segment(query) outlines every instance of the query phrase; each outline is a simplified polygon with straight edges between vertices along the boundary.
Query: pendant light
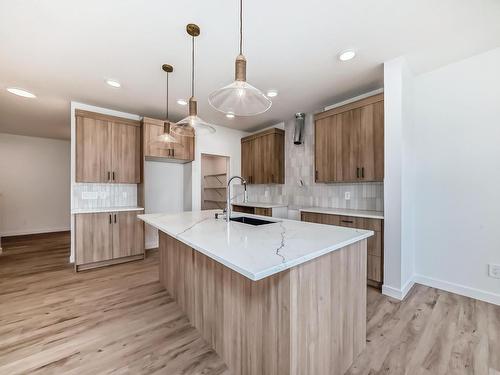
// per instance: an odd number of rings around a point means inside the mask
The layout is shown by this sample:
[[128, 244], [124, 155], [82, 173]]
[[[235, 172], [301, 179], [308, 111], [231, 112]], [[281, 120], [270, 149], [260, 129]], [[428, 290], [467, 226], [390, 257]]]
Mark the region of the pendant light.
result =
[[236, 58], [235, 65], [235, 81], [228, 85], [209, 94], [209, 103], [217, 110], [226, 114], [241, 116], [251, 116], [260, 114], [265, 112], [270, 108], [272, 104], [271, 100], [255, 87], [246, 82], [246, 59], [243, 54], [242, 49], [243, 29], [242, 25], [243, 21], [243, 7], [242, 0], [240, 0], [240, 33], [239, 54]]
[[153, 147], [164, 149], [180, 149], [184, 147], [170, 132], [171, 128], [171, 124], [169, 120], [168, 121], [169, 115], [169, 73], [173, 73], [173, 67], [168, 64], [163, 64], [162, 69], [166, 74], [166, 115], [164, 123], [164, 129], [162, 134], [154, 138], [150, 143]]
[[194, 137], [195, 130], [198, 134], [209, 133], [215, 133], [215, 128], [197, 116], [197, 102], [194, 96], [195, 88], [195, 48], [195, 37], [200, 36], [200, 28], [194, 24], [189, 24], [185, 27], [187, 32], [192, 38], [192, 61], [191, 84], [191, 96], [189, 100], [189, 115], [175, 124], [170, 131], [176, 135]]

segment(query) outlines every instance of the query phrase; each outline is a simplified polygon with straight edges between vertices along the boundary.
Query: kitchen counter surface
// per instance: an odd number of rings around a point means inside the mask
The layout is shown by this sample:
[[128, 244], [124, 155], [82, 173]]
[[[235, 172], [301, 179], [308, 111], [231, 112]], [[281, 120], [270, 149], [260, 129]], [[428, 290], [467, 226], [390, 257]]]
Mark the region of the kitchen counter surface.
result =
[[140, 211], [144, 210], [144, 208], [135, 206], [120, 206], [118, 207], [113, 207], [97, 208], [75, 209], [71, 210], [71, 214], [96, 213], [114, 212], [133, 211]]
[[285, 207], [289, 206], [287, 204], [277, 203], [271, 203], [251, 202], [242, 202], [240, 203], [232, 203], [232, 205], [237, 206], [251, 207], [262, 208], [276, 208]]
[[260, 218], [274, 222], [271, 224], [256, 226], [232, 221], [228, 223], [221, 219], [215, 219], [215, 213], [219, 210], [197, 211], [174, 214], [147, 214], [137, 216], [145, 222], [173, 237], [205, 255], [254, 281], [262, 279], [367, 238], [373, 235], [372, 231], [363, 230], [265, 217], [253, 215], [234, 213], [233, 217], [244, 216]]
[[311, 207], [303, 208], [298, 211], [304, 212], [317, 213], [337, 215], [357, 217], [363, 218], [380, 219], [384, 219], [384, 213], [379, 211], [357, 210], [353, 209], [331, 208]]

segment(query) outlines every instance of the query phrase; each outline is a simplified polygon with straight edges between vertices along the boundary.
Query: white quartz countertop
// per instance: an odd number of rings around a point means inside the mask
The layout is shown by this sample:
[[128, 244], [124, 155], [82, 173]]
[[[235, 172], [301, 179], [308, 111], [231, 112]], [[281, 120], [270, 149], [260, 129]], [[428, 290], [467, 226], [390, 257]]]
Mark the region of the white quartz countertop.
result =
[[254, 281], [259, 280], [372, 236], [372, 231], [272, 218], [262, 216], [234, 213], [233, 217], [244, 216], [255, 217], [274, 222], [266, 225], [255, 226], [232, 221], [228, 223], [223, 219], [215, 219], [214, 215], [217, 210], [197, 211], [174, 214], [152, 214], [138, 215], [140, 219], [184, 243], [207, 256]]
[[252, 202], [251, 202], [242, 202], [238, 203], [232, 203], [233, 205], [238, 206], [252, 207], [263, 208], [276, 208], [285, 207], [289, 206], [287, 204], [273, 203]]
[[331, 208], [311, 207], [307, 207], [309, 208], [304, 208], [300, 209], [301, 212], [305, 212], [318, 213], [348, 216], [365, 218], [378, 219], [384, 219], [384, 213], [379, 211], [357, 210], [353, 209]]
[[144, 208], [135, 206], [119, 206], [117, 207], [93, 208], [77, 209], [75, 209], [71, 210], [71, 214], [96, 213], [113, 212], [134, 211], [140, 211], [144, 210]]

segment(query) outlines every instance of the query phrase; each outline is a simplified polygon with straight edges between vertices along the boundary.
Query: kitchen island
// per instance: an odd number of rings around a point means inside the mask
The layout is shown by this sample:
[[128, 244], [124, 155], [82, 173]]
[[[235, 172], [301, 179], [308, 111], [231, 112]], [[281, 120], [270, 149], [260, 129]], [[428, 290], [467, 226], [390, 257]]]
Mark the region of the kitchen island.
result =
[[192, 323], [227, 364], [232, 374], [250, 375], [255, 374], [342, 374], [350, 367], [355, 357], [365, 348], [366, 332], [366, 240], [374, 232], [362, 230], [234, 213], [234, 217], [243, 216], [269, 220], [273, 223], [258, 226], [215, 218], [215, 211], [196, 211], [176, 214], [155, 214], [139, 215], [140, 219], [158, 229], [160, 234], [160, 282], [171, 293]]

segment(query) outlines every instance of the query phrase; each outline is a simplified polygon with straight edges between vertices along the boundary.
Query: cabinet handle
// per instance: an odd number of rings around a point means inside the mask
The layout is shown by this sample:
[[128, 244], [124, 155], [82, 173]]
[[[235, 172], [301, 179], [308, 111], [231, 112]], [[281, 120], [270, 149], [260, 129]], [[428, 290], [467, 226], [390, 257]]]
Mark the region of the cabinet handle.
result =
[[345, 220], [341, 220], [342, 224], [343, 223], [353, 224], [353, 221]]
[[114, 215], [114, 223], [116, 223], [117, 222], [116, 215], [115, 213]]
[[172, 156], [175, 157], [175, 151], [176, 150], [172, 149]]
[[356, 176], [357, 174], [357, 178], [360, 178], [359, 167], [355, 168], [357, 169]]
[[362, 167], [361, 170], [361, 177], [364, 178], [364, 167]]
[[110, 181], [111, 177], [111, 173], [109, 170], [107, 173], [108, 178], [107, 176], [107, 180]]
[[112, 224], [112, 216], [113, 215], [109, 214], [109, 224]]
[[114, 182], [115, 178], [115, 173], [113, 170], [112, 175], [112, 179]]

